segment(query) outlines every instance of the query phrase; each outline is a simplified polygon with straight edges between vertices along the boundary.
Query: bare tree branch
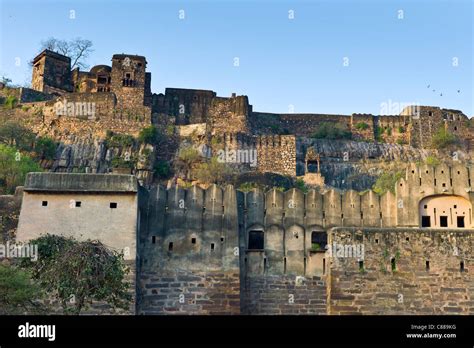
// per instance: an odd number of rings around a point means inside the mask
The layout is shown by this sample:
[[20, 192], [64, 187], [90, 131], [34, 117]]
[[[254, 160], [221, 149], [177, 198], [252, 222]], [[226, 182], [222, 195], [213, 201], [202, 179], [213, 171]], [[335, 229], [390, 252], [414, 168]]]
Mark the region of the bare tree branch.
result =
[[41, 48], [50, 50], [57, 53], [70, 57], [72, 62], [71, 69], [78, 67], [85, 70], [88, 66], [85, 62], [89, 55], [93, 50], [92, 48], [93, 44], [90, 40], [83, 39], [79, 37], [69, 41], [61, 40], [51, 37], [46, 40], [41, 42]]

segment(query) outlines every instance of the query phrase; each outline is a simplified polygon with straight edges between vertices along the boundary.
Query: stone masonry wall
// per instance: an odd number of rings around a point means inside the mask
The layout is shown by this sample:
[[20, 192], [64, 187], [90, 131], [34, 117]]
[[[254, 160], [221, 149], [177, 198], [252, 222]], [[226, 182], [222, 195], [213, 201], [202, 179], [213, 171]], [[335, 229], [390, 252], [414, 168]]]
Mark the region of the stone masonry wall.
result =
[[292, 314], [297, 315], [308, 314], [313, 315], [322, 314], [326, 314], [326, 285], [324, 280], [320, 277], [307, 277], [266, 275], [264, 276], [247, 276], [243, 285], [242, 292], [242, 314], [263, 315], [285, 315]]
[[225, 315], [240, 314], [240, 282], [238, 273], [220, 271], [208, 272], [168, 271], [162, 272], [145, 272], [140, 275], [140, 281], [141, 301], [138, 305], [138, 314], [165, 314], [170, 315], [174, 314], [187, 315], [195, 314], [204, 315], [208, 314]]
[[363, 260], [352, 257], [332, 257], [329, 274], [329, 314], [429, 314], [433, 315], [474, 314], [474, 277], [472, 273], [474, 240], [471, 231], [447, 230], [422, 230], [416, 229], [406, 230], [390, 229], [392, 230], [365, 229], [361, 231], [345, 228], [337, 228], [332, 230], [329, 237], [330, 245], [349, 245], [364, 244], [364, 256]]

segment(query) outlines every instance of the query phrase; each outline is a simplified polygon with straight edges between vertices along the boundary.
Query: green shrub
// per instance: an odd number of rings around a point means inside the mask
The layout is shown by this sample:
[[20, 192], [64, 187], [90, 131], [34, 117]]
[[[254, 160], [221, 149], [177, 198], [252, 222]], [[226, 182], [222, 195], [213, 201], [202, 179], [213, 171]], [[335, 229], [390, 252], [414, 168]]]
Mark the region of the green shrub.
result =
[[29, 272], [13, 266], [0, 264], [0, 315], [23, 314], [25, 310], [28, 311], [34, 311], [35, 307], [34, 301], [40, 299], [43, 294], [40, 288], [32, 280]]
[[355, 127], [356, 129], [361, 130], [366, 130], [370, 127], [369, 126], [367, 123], [364, 122], [360, 122], [355, 125]]
[[429, 156], [425, 159], [425, 163], [428, 165], [433, 166], [437, 166], [441, 163], [440, 160], [433, 156]]
[[163, 136], [155, 126], [151, 126], [142, 129], [139, 134], [138, 139], [140, 143], [153, 144], [158, 144], [162, 141], [164, 137]]
[[10, 194], [14, 192], [16, 187], [24, 184], [24, 181], [27, 173], [32, 172], [41, 172], [42, 168], [28, 156], [19, 152], [16, 148], [0, 144], [0, 191], [4, 194]]
[[111, 166], [114, 168], [134, 168], [135, 166], [135, 160], [125, 160], [124, 158], [117, 156], [111, 160]]
[[294, 186], [298, 189], [305, 193], [307, 193], [309, 189], [308, 188], [305, 183], [303, 179], [296, 179]]
[[395, 185], [398, 180], [403, 177], [403, 172], [399, 171], [400, 172], [389, 173], [391, 172], [384, 173], [378, 177], [378, 178], [372, 188], [374, 192], [380, 195], [381, 195], [389, 191], [390, 191], [395, 194]]
[[194, 177], [201, 182], [210, 184], [214, 183], [216, 184], [220, 184], [224, 183], [227, 176], [230, 175], [230, 170], [225, 163], [220, 163], [216, 157], [212, 157], [209, 162], [200, 163], [197, 167], [193, 172]]
[[448, 146], [456, 143], [456, 137], [447, 130], [444, 128], [440, 128], [434, 136], [433, 135], [432, 142], [432, 147], [436, 149], [442, 149], [448, 147]]
[[259, 186], [254, 182], [245, 182], [241, 184], [238, 189], [239, 190], [243, 192], [247, 192], [251, 191]]
[[20, 124], [14, 121], [9, 121], [0, 126], [0, 142], [10, 146], [13, 146], [22, 151], [30, 151], [34, 144], [36, 135], [30, 130], [24, 127]]
[[18, 102], [17, 98], [13, 96], [9, 96], [5, 99], [4, 103], [5, 107], [9, 109], [11, 109], [15, 108]]
[[312, 136], [313, 138], [320, 139], [332, 139], [330, 140], [339, 139], [352, 139], [352, 133], [341, 125], [336, 123], [324, 122], [319, 125], [319, 126], [316, 132]]
[[54, 158], [56, 151], [56, 144], [51, 138], [47, 137], [39, 137], [36, 142], [35, 145], [35, 151], [37, 155], [40, 159], [45, 159], [50, 160], [54, 159]]
[[31, 271], [33, 278], [45, 292], [55, 297], [61, 304], [65, 314], [78, 314], [85, 309], [94, 301], [103, 301], [116, 308], [128, 309], [131, 302], [130, 283], [126, 281], [126, 277], [130, 270], [126, 265], [122, 253], [110, 250], [100, 242], [88, 240], [83, 242], [68, 238], [48, 234], [32, 241], [32, 245], [38, 245], [38, 259], [35, 263], [27, 259], [22, 261], [22, 266]]
[[396, 143], [399, 145], [405, 145], [407, 144], [406, 141], [400, 138], [396, 140]]
[[405, 133], [405, 128], [401, 126], [398, 127], [398, 132], [401, 133]]
[[106, 143], [108, 147], [128, 147], [133, 146], [135, 142], [135, 138], [133, 136], [126, 134], [122, 134], [110, 132], [111, 133], [107, 133], [111, 136], [108, 138], [106, 138]]
[[157, 177], [161, 179], [166, 178], [168, 178], [171, 172], [169, 163], [168, 162], [163, 160], [160, 160], [156, 162], [154, 166], [154, 172]]

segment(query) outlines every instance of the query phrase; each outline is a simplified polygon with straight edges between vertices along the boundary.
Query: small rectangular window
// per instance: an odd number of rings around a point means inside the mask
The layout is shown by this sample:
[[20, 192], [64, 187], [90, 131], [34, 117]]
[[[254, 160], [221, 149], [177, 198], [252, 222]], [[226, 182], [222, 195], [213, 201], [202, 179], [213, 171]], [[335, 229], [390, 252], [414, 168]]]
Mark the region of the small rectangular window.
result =
[[464, 228], [465, 226], [464, 216], [458, 216], [457, 219], [457, 227], [460, 228]]
[[110, 202], [110, 208], [113, 209], [117, 208], [117, 203], [115, 202]]
[[215, 248], [215, 247], [214, 243], [211, 243], [211, 250], [214, 250]]
[[42, 206], [46, 207], [47, 205], [48, 207], [48, 201], [42, 201]]
[[152, 236], [152, 244], [155, 244], [156, 242], [156, 236]]
[[448, 217], [446, 216], [440, 216], [440, 227], [448, 227]]
[[422, 226], [420, 227], [431, 227], [431, 223], [430, 216], [422, 216]]
[[191, 240], [192, 244], [196, 244], [196, 238], [192, 238]]
[[248, 249], [259, 250], [265, 249], [264, 248], [264, 232], [262, 231], [250, 231], [249, 234], [249, 238]]
[[172, 251], [173, 249], [173, 242], [170, 242], [168, 248], [169, 251]]
[[75, 207], [81, 207], [81, 203], [82, 205], [81, 201], [76, 201], [75, 203]]

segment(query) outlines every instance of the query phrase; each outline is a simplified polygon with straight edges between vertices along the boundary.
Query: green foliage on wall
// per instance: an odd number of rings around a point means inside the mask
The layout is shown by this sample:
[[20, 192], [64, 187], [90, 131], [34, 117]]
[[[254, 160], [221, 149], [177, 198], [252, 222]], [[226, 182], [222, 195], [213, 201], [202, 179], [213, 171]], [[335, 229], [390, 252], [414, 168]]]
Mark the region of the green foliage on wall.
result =
[[436, 149], [442, 149], [448, 147], [448, 146], [456, 143], [456, 137], [443, 127], [442, 126], [435, 134], [432, 138], [432, 147]]
[[320, 139], [329, 139], [333, 140], [338, 139], [352, 139], [352, 133], [341, 125], [335, 123], [327, 122], [322, 122], [319, 126], [316, 132], [312, 136], [313, 138]]
[[379, 176], [372, 188], [373, 191], [378, 194], [381, 195], [389, 191], [393, 193], [395, 193], [395, 185], [398, 180], [403, 177], [403, 173], [404, 172], [401, 171], [397, 172], [386, 172]]

